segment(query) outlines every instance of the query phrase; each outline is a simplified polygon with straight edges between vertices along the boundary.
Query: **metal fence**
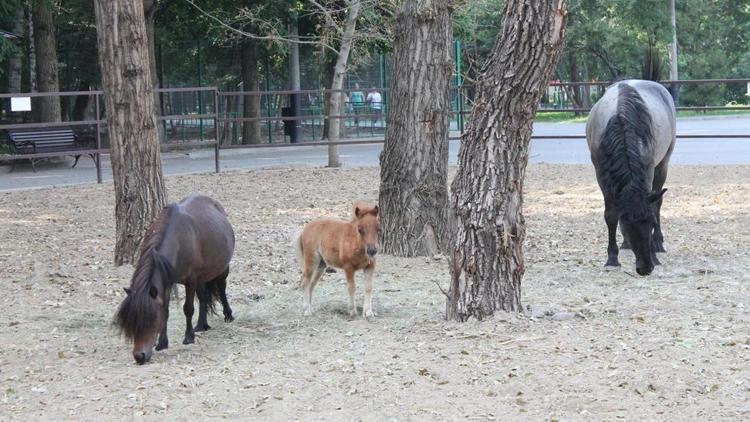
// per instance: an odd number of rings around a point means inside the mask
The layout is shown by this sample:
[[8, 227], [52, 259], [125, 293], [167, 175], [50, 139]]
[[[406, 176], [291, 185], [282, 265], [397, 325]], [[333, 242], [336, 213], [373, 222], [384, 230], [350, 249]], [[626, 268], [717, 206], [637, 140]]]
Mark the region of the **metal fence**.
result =
[[[301, 145], [311, 146], [382, 143], [387, 122], [388, 102], [388, 89], [378, 90], [382, 100], [379, 109], [370, 101], [361, 101], [369, 92], [365, 89], [358, 96], [353, 89], [340, 90], [264, 91], [220, 91], [214, 87], [157, 89], [159, 114], [158, 119], [162, 133], [162, 150], [213, 148], [216, 173], [220, 170], [220, 149], [279, 147]], [[0, 116], [0, 131], [37, 128], [70, 127], [93, 141], [94, 147], [74, 150], [76, 154], [92, 154], [95, 158], [97, 181], [102, 182], [100, 155], [109, 153], [109, 149], [102, 91], [74, 91], [70, 92], [0, 94], [0, 101], [8, 101], [16, 97], [56, 97], [62, 99], [85, 96], [88, 100], [84, 112], [75, 118], [68, 114], [61, 122], [31, 122], [32, 117], [28, 112], [16, 113], [12, 116]], [[538, 113], [571, 113], [584, 115], [611, 82], [596, 81], [592, 82], [551, 82], [539, 106]], [[475, 91], [472, 85], [463, 84], [452, 90], [451, 139], [459, 139], [470, 116]], [[686, 87], [726, 86], [747, 86], [750, 95], [750, 79], [719, 79], [711, 80], [664, 81], [663, 84], [675, 92], [689, 92]], [[677, 111], [706, 112], [724, 111], [743, 112], [750, 110], [747, 103], [727, 105], [679, 106]], [[325, 112], [325, 98], [331, 95], [344, 95], [344, 114], [330, 115]], [[63, 151], [33, 154], [0, 154], [0, 162], [21, 159], [56, 157], [70, 154]], [[341, 140], [333, 143], [323, 139], [326, 123], [335, 122], [341, 127]], [[750, 139], [750, 134], [702, 134], [684, 135], [678, 134], [678, 138], [717, 138]], [[579, 135], [532, 136], [532, 139], [585, 139], [584, 133]], [[243, 124], [257, 122], [255, 131], [243, 131]], [[246, 113], [255, 106], [255, 113]]]

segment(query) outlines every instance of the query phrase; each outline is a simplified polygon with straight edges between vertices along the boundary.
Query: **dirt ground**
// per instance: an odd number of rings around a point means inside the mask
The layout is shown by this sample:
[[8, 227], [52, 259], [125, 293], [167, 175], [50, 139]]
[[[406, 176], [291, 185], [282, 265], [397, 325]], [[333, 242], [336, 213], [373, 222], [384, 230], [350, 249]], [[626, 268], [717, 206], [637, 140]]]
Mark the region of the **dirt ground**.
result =
[[[114, 231], [112, 185], [88, 186], [0, 194], [0, 310], [0, 420], [136, 420], [214, 418], [254, 420], [354, 421], [419, 420], [748, 420], [750, 416], [750, 295], [748, 270], [750, 266], [750, 166], [672, 167], [663, 212], [666, 254], [661, 256], [662, 265], [648, 278], [635, 277], [633, 253], [621, 252], [622, 270], [605, 271], [606, 231], [602, 216], [603, 204], [590, 166], [530, 165], [525, 210], [528, 226], [523, 302], [529, 311], [521, 315], [501, 314], [490, 320], [460, 324], [443, 321], [444, 299], [435, 283], [447, 286], [448, 262], [440, 257], [406, 259], [381, 255], [375, 286], [374, 306], [378, 316], [373, 322], [348, 318], [345, 282], [341, 273], [325, 275], [314, 294], [314, 316], [301, 318], [302, 293], [295, 288], [300, 274], [289, 243], [305, 222], [320, 216], [347, 216], [353, 198], [377, 199], [378, 169], [284, 169], [167, 178], [169, 197], [173, 201], [193, 192], [207, 193], [224, 203], [239, 239], [227, 290], [237, 320], [228, 324], [216, 316], [208, 318], [213, 330], [198, 334], [194, 345], [181, 345], [184, 323], [180, 301], [172, 301], [170, 325], [171, 348], [155, 353], [150, 364], [135, 366], [129, 346], [110, 325], [133, 268], [112, 266]], [[359, 285], [357, 299], [361, 308], [362, 293]]]

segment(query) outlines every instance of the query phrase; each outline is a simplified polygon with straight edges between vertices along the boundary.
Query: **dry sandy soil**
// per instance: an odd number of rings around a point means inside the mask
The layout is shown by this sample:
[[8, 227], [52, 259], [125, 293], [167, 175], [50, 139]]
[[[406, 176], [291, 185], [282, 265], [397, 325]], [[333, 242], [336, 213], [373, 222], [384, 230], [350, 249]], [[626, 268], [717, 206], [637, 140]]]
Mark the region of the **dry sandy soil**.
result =
[[529, 263], [523, 287], [524, 314], [500, 314], [491, 320], [461, 324], [443, 321], [444, 299], [435, 283], [448, 284], [448, 262], [440, 257], [406, 259], [383, 255], [377, 276], [374, 304], [378, 316], [373, 322], [348, 318], [346, 287], [341, 272], [325, 275], [314, 295], [314, 316], [301, 318], [301, 292], [295, 288], [300, 274], [289, 243], [304, 223], [318, 216], [347, 216], [352, 198], [377, 199], [378, 169], [284, 169], [167, 178], [171, 201], [197, 191], [209, 194], [223, 202], [237, 233], [238, 244], [227, 291], [237, 319], [229, 324], [210, 316], [212, 330], [198, 334], [195, 345], [181, 345], [184, 323], [179, 302], [174, 301], [169, 326], [172, 348], [155, 354], [149, 365], [135, 366], [128, 345], [109, 324], [133, 269], [113, 267], [113, 196], [111, 184], [0, 194], [0, 310], [0, 420], [74, 420], [219, 418], [265, 420], [502, 420], [748, 420], [750, 416], [750, 292], [748, 288], [750, 261], [750, 167], [672, 167], [663, 212], [667, 253], [661, 257], [663, 265], [647, 278], [634, 276], [632, 253], [621, 253], [622, 270], [604, 271], [606, 238], [601, 199], [590, 166], [532, 165], [528, 170], [526, 214], [528, 224], [527, 259]]

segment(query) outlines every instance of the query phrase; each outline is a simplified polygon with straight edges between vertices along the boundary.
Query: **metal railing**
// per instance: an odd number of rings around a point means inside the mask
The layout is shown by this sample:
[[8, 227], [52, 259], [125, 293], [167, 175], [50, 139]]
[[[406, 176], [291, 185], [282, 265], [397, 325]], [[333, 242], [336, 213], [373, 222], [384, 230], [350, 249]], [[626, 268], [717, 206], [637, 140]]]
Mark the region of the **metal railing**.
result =
[[[314, 95], [319, 105], [327, 95], [338, 94], [350, 95], [354, 89], [337, 90], [265, 91], [233, 91], [223, 92], [214, 87], [164, 88], [155, 90], [160, 96], [163, 115], [156, 117], [164, 131], [168, 132], [167, 125], [182, 121], [172, 128], [173, 139], [177, 130], [182, 130], [182, 142], [162, 142], [162, 150], [167, 151], [177, 148], [213, 147], [215, 171], [220, 172], [220, 150], [227, 149], [309, 146], [379, 144], [385, 142], [380, 136], [385, 131], [388, 106], [388, 89], [380, 90], [383, 101], [380, 113], [367, 112], [373, 109], [366, 103], [358, 103], [342, 115], [327, 115], [315, 107], [303, 108], [303, 115], [285, 115], [282, 106], [284, 97], [308, 96], [308, 103]], [[44, 123], [13, 122], [0, 124], [0, 131], [18, 129], [89, 126], [94, 128], [95, 148], [32, 154], [0, 154], [0, 161], [61, 156], [71, 152], [94, 155], [98, 183], [102, 182], [101, 155], [111, 152], [103, 143], [106, 132], [106, 122], [102, 105], [102, 91], [73, 91], [64, 92], [0, 94], [0, 101], [16, 97], [51, 97], [92, 96], [94, 101], [94, 118]], [[355, 139], [345, 136], [337, 142], [324, 141], [286, 142], [286, 135], [279, 136], [278, 123], [294, 122], [312, 130], [312, 140], [317, 137], [317, 127], [324, 125], [326, 120], [330, 122], [344, 122], [343, 126], [347, 130], [367, 129], [369, 136]], [[238, 126], [247, 122], [257, 122], [266, 129], [265, 142], [259, 143], [237, 144], [227, 139], [222, 139], [222, 133], [227, 127]], [[469, 91], [474, 89], [469, 84], [453, 89], [454, 109], [451, 114], [452, 126], [455, 132], [463, 133], [465, 120], [471, 113], [472, 100]], [[600, 91], [612, 82], [606, 81], [587, 82], [553, 82], [549, 84], [548, 93], [558, 88], [563, 95], [568, 95], [569, 88], [594, 87]], [[665, 86], [713, 84], [750, 84], [750, 79], [714, 79], [706, 80], [662, 81]], [[231, 102], [238, 111], [246, 99], [259, 97], [260, 112], [257, 117], [240, 117], [239, 112], [227, 108]], [[750, 139], [750, 134], [678, 134], [678, 138], [706, 139], [711, 138]], [[750, 110], [750, 105], [726, 107], [713, 106], [677, 106], [678, 111]], [[538, 113], [561, 112], [587, 113], [591, 107], [568, 106], [557, 108], [546, 108], [541, 104]], [[583, 139], [585, 134], [575, 135], [534, 135], [531, 139]], [[198, 138], [187, 141], [187, 127], [193, 125], [199, 127]], [[383, 122], [377, 126], [359, 126], [359, 119], [376, 119]], [[212, 139], [206, 139], [206, 132], [213, 132]], [[448, 139], [455, 140], [461, 137], [453, 135]]]

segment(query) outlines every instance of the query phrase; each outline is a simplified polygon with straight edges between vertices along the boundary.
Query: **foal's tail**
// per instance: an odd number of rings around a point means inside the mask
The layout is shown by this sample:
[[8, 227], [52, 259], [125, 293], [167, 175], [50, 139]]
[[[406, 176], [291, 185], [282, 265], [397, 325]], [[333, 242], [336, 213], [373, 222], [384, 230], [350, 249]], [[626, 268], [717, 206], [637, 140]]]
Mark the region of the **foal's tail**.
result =
[[[297, 262], [302, 269], [304, 266], [304, 253], [302, 243], [302, 231], [295, 238], [295, 239], [292, 243], [292, 247], [294, 248], [296, 256]], [[302, 286], [303, 277], [300, 277], [300, 281], [299, 286]]]

